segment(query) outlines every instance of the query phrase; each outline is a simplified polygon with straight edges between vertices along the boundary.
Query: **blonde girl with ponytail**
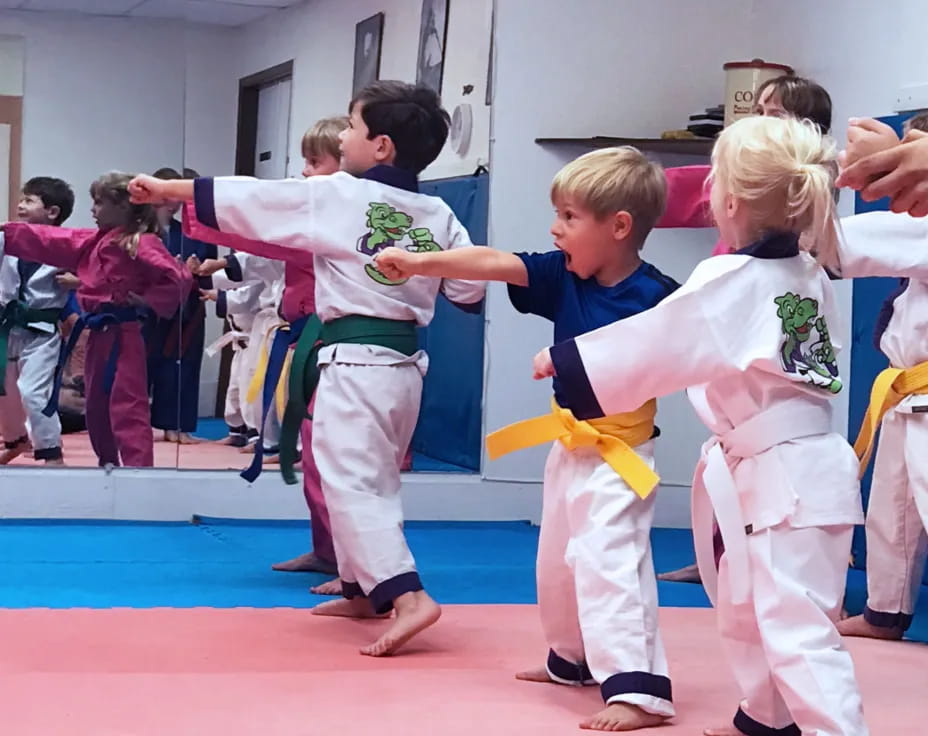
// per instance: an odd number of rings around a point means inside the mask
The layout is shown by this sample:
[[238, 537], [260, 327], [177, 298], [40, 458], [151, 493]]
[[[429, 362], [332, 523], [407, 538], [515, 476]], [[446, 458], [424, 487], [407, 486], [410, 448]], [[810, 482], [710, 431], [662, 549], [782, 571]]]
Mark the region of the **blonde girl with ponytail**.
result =
[[[827, 268], [836, 268], [839, 232], [833, 196], [835, 145], [812, 125], [792, 119], [757, 117], [736, 121], [719, 136], [712, 157], [711, 208], [723, 238], [736, 252], [702, 261], [681, 289], [648, 311], [543, 350], [534, 359], [535, 378], [558, 375], [569, 405], [594, 406], [607, 415], [631, 411], [649, 399], [685, 390], [711, 434], [693, 478], [693, 528], [702, 581], [717, 610], [721, 639], [741, 691], [741, 701], [729, 725], [704, 730], [708, 736], [752, 734], [868, 736], [853, 664], [837, 630], [854, 525], [862, 521], [857, 458], [844, 437], [833, 430], [831, 399], [844, 389], [837, 362], [841, 321]], [[716, 569], [712, 538], [713, 516], [717, 521], [726, 548]]]

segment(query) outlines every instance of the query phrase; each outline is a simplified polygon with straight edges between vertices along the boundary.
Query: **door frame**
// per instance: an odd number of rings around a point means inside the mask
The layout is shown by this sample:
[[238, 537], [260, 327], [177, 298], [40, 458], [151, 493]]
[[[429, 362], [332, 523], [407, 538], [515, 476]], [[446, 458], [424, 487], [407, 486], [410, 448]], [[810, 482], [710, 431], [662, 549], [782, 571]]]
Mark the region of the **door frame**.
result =
[[[269, 84], [293, 77], [293, 59], [239, 79], [238, 110], [234, 174], [244, 176], [255, 176], [255, 158], [257, 147], [257, 135], [259, 90]], [[214, 412], [216, 417], [224, 417], [225, 397], [229, 387], [233, 352], [231, 345], [223, 349], [220, 364], [215, 408]], [[226, 325], [224, 332], [229, 330]]]

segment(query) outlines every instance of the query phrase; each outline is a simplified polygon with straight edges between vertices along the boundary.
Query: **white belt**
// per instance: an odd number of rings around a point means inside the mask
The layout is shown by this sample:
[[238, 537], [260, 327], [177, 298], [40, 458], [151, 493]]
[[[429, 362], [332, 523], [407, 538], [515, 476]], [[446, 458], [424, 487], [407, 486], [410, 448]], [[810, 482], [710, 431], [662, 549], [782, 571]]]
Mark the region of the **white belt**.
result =
[[225, 333], [205, 349], [206, 353], [210, 358], [227, 346], [231, 344], [235, 353], [243, 349], [240, 343], [240, 341], [249, 339], [249, 333], [234, 330]]
[[739, 496], [727, 459], [739, 460], [756, 456], [780, 444], [805, 437], [832, 433], [831, 408], [829, 404], [814, 404], [804, 399], [790, 399], [759, 413], [721, 436], [715, 436], [704, 445], [693, 483], [692, 518], [697, 561], [704, 587], [712, 603], [716, 603], [718, 579], [712, 538], [713, 516], [717, 522], [724, 543], [733, 603], [746, 603], [750, 590], [750, 569], [746, 536], [752, 531], [746, 524], [742, 514]]

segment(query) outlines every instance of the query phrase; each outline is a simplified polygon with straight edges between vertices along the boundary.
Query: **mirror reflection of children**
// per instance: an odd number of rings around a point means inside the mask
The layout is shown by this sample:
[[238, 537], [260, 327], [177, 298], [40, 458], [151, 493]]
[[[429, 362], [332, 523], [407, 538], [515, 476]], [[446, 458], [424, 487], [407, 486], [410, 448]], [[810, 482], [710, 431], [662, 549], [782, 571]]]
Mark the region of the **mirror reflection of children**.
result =
[[[58, 324], [61, 311], [69, 298], [69, 284], [57, 268], [8, 255], [0, 264], [0, 304], [3, 308], [0, 324], [0, 333], [5, 341], [4, 365], [0, 364], [0, 376], [4, 377], [4, 390], [0, 396], [0, 433], [4, 440], [4, 449], [0, 456], [0, 465], [7, 464], [26, 451], [33, 450], [34, 458], [48, 465], [63, 465], [61, 421], [57, 412], [46, 415], [43, 411], [51, 398], [61, 345], [61, 334]], [[28, 181], [23, 188], [17, 209], [19, 222], [52, 227], [62, 225], [72, 213], [75, 198], [70, 186], [62, 180], [48, 177], [36, 177]]]
[[[211, 289], [211, 281], [205, 277], [196, 277], [196, 286], [183, 301], [178, 297], [176, 311], [167, 319], [154, 316], [152, 323], [146, 327], [146, 341], [148, 348], [148, 367], [151, 398], [151, 421], [154, 428], [163, 431], [165, 441], [183, 444], [195, 444], [199, 442], [194, 436], [199, 416], [200, 373], [205, 345], [206, 313], [198, 289]], [[168, 251], [194, 275], [199, 261], [217, 257], [217, 246], [186, 237], [176, 216], [180, 208], [180, 202], [167, 202], [156, 207], [161, 236]], [[154, 173], [156, 177], [168, 180], [181, 178], [181, 174], [174, 169], [165, 167]]]
[[99, 229], [70, 229], [10, 222], [2, 226], [6, 254], [73, 272], [80, 281], [76, 298], [85, 315], [76, 327], [90, 329], [86, 358], [87, 423], [90, 439], [100, 465], [147, 467], [153, 466], [153, 443], [147, 392], [146, 354], [141, 328], [145, 305], [164, 317], [176, 311], [178, 295], [186, 296], [192, 284], [192, 275], [172, 258], [157, 235], [158, 226], [153, 207], [129, 202], [128, 187], [131, 175], [113, 171], [100, 177], [91, 185], [92, 213]]

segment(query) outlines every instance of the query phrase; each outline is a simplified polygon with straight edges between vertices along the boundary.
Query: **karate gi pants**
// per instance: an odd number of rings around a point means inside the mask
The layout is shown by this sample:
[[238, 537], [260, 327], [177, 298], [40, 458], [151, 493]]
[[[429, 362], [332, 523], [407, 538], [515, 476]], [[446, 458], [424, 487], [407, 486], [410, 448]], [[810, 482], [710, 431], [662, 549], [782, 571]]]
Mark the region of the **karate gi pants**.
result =
[[880, 440], [875, 460], [866, 524], [868, 600], [864, 613], [866, 620], [875, 626], [907, 629], [911, 623], [923, 577], [926, 555], [928, 519], [928, 414], [891, 410], [882, 420]]
[[61, 346], [60, 333], [41, 333], [21, 328], [14, 328], [9, 337], [5, 384], [6, 395], [0, 398], [0, 434], [8, 446], [28, 436], [31, 440], [35, 458], [41, 460], [61, 458], [61, 424], [58, 414], [48, 417], [42, 413], [51, 397]]
[[743, 698], [733, 723], [745, 734], [761, 736], [868, 736], [852, 659], [835, 627], [843, 598], [853, 526], [812, 527], [794, 528], [785, 523], [746, 536], [750, 571], [749, 595], [743, 604], [733, 605], [728, 551], [722, 556], [719, 573], [717, 613], [721, 638]]
[[425, 360], [416, 356], [407, 358], [389, 350], [368, 346], [336, 346], [336, 351], [345, 347], [369, 349], [372, 364], [338, 362], [337, 356], [330, 362], [320, 361], [321, 374], [316, 396], [311, 449], [320, 475], [324, 501], [328, 509], [338, 567], [345, 598], [367, 596], [377, 612], [391, 611], [394, 598], [423, 588], [403, 532], [403, 516], [400, 492], [400, 467], [416, 425], [420, 404]]
[[[636, 705], [650, 713], [671, 717], [674, 713], [667, 663], [658, 625], [658, 598], [650, 542], [656, 494], [641, 499], [591, 447], [569, 451], [555, 441], [545, 467], [543, 510], [536, 571], [539, 606], [544, 633], [549, 647], [547, 670], [552, 679], [563, 684], [599, 684], [606, 703], [622, 702]], [[634, 449], [653, 468], [653, 441]]]

